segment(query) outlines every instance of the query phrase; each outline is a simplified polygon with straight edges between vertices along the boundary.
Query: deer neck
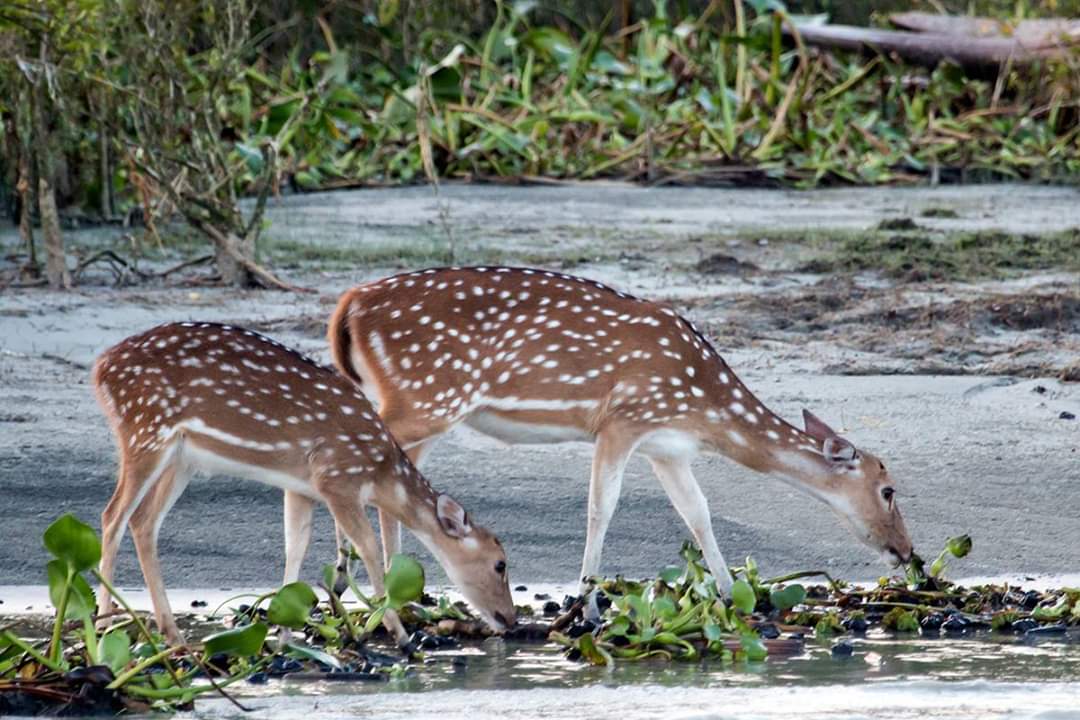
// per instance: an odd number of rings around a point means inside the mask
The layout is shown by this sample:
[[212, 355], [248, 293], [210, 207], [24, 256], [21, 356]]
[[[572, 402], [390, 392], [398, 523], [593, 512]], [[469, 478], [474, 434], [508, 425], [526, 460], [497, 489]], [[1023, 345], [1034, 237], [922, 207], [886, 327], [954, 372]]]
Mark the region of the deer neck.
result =
[[706, 413], [705, 422], [700, 425], [705, 428], [704, 445], [756, 471], [774, 475], [797, 488], [826, 501], [832, 490], [828, 463], [822, 454], [818, 441], [763, 406], [746, 388], [740, 384], [740, 400], [718, 403]]
[[439, 495], [411, 463], [406, 463], [402, 471], [393, 475], [393, 482], [375, 482], [369, 500], [364, 504], [370, 504], [399, 521], [401, 525], [415, 535], [427, 549], [442, 562], [446, 557], [446, 549], [442, 546], [449, 541], [438, 520], [436, 509]]

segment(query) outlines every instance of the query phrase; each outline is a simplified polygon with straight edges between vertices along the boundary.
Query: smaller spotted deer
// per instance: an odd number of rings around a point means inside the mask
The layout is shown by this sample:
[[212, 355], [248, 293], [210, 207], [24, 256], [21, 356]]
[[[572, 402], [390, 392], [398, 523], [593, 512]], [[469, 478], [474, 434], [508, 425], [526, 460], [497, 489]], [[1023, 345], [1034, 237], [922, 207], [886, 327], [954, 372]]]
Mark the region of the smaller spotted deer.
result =
[[[714, 537], [706, 500], [691, 470], [691, 460], [702, 451], [723, 454], [752, 469], [777, 476], [821, 500], [845, 519], [859, 538], [895, 563], [908, 560], [913, 549], [885, 466], [870, 453], [860, 451], [813, 415], [804, 411], [805, 430], [794, 427], [763, 406], [695, 327], [669, 308], [619, 292], [591, 280], [538, 269], [479, 267], [431, 269], [394, 276], [357, 287], [343, 294], [330, 321], [328, 337], [335, 365], [376, 403], [385, 424], [417, 463], [435, 438], [461, 423], [509, 443], [552, 443], [579, 439], [595, 443], [581, 579], [598, 574], [604, 537], [617, 503], [626, 462], [635, 451], [646, 456], [665, 491], [702, 549], [709, 568], [725, 592], [733, 581]], [[391, 517], [382, 526], [384, 553], [399, 543]]]
[[[93, 368], [92, 383], [118, 443], [120, 465], [116, 489], [102, 516], [103, 548], [100, 573], [109, 581], [125, 525], [130, 526], [159, 629], [174, 642], [181, 639], [168, 602], [158, 560], [157, 539], [162, 522], [195, 473], [251, 479], [285, 490], [285, 584], [297, 580], [309, 540], [314, 502], [325, 501], [339, 530], [358, 549], [376, 594], [383, 591], [383, 564], [379, 562], [376, 536], [363, 508], [369, 505], [411, 530], [431, 551], [466, 598], [498, 632], [512, 626], [515, 612], [508, 586], [505, 553], [496, 537], [471, 521], [457, 501], [433, 490], [392, 438], [365, 396], [348, 380], [295, 351], [250, 330], [218, 324], [188, 322], [161, 326], [125, 340], [101, 354]], [[403, 646], [407, 638], [397, 616], [389, 612], [385, 624]], [[101, 589], [99, 614], [110, 608], [109, 594]]]

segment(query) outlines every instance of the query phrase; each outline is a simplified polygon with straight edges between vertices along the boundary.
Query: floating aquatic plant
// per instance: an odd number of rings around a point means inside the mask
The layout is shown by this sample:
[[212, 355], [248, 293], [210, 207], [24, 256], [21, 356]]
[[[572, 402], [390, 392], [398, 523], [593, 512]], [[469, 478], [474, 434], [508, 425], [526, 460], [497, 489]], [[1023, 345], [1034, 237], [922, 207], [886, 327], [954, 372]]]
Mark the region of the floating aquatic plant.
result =
[[[333, 590], [334, 568], [325, 568], [321, 590], [299, 581], [259, 596], [224, 615], [225, 627], [193, 643], [170, 647], [110, 585], [106, 585], [119, 604], [108, 629], [97, 630], [92, 580], [99, 580], [100, 540], [91, 528], [69, 514], [52, 524], [45, 533], [45, 545], [53, 557], [47, 566], [50, 597], [57, 611], [46, 640], [20, 637], [11, 626], [0, 627], [0, 714], [78, 713], [187, 709], [199, 694], [226, 691], [233, 683], [284, 676], [322, 678], [328, 673], [351, 679], [385, 679], [406, 673], [409, 659], [375, 652], [369, 641], [382, 636], [381, 619], [392, 609], [412, 632], [412, 651], [444, 649], [490, 634], [463, 604], [424, 595], [424, 569], [410, 556], [392, 557], [384, 597], [367, 597], [350, 577], [348, 585], [357, 601], [347, 603]], [[697, 548], [687, 542], [681, 550], [682, 566], [666, 566], [655, 579], [594, 578], [585, 595], [567, 598], [551, 623], [524, 623], [506, 634], [509, 641], [557, 642], [571, 658], [602, 666], [638, 660], [752, 663], [801, 652], [805, 642], [873, 632], [953, 636], [982, 630], [1011, 633], [1056, 634], [1080, 624], [1080, 587], [1039, 592], [1005, 584], [962, 587], [943, 578], [947, 560], [964, 557], [973, 549], [969, 535], [950, 538], [927, 574], [917, 556], [902, 577], [883, 578], [869, 588], [842, 582], [818, 570], [764, 579], [752, 557], [733, 570], [736, 580], [729, 594], [720, 593]], [[824, 576], [826, 584], [806, 585], [795, 580]]]

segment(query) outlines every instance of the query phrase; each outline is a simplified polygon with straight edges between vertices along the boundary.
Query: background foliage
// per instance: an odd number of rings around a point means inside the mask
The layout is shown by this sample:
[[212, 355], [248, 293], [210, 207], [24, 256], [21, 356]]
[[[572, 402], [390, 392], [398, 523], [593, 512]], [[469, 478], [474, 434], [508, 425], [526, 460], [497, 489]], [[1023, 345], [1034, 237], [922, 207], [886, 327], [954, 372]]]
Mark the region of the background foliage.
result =
[[[549, 179], [614, 177], [648, 182], [812, 185], [1010, 178], [1070, 182], [1080, 172], [1080, 58], [967, 72], [947, 62], [926, 70], [887, 57], [833, 53], [802, 45], [797, 30], [808, 12], [825, 12], [842, 21], [883, 23], [886, 11], [925, 6], [926, 2], [795, 2], [788, 8], [773, 0], [747, 0], [741, 25], [736, 2], [696, 0], [657, 2], [418, 0], [266, 2], [240, 14], [225, 0], [141, 4], [132, 0], [16, 0], [0, 12], [0, 110], [8, 128], [2, 156], [3, 200], [13, 219], [41, 187], [18, 193], [19, 176], [51, 177], [60, 204], [106, 220], [136, 212], [153, 231], [156, 219], [180, 213], [217, 243], [219, 267], [240, 257], [242, 282], [260, 276], [242, 260], [253, 257], [261, 216], [243, 216], [238, 201], [243, 194], [420, 181], [426, 178]], [[1075, 0], [1041, 3], [952, 0], [932, 7], [1016, 17], [1080, 12]], [[237, 253], [221, 252], [222, 239], [232, 237]], [[47, 121], [42, 133], [34, 131], [37, 116]]]

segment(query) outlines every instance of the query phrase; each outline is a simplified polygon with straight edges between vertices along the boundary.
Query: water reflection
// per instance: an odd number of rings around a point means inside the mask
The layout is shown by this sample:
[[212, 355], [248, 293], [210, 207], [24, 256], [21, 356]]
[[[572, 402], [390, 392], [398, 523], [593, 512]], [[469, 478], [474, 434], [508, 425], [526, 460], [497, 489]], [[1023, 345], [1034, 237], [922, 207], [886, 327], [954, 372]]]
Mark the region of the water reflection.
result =
[[494, 638], [472, 647], [428, 653], [428, 661], [401, 680], [378, 684], [280, 682], [260, 691], [278, 693], [286, 685], [290, 691], [307, 694], [348, 694], [422, 692], [445, 690], [503, 690], [640, 685], [693, 688], [810, 686], [891, 681], [987, 681], [1014, 683], [1080, 682], [1080, 631], [1063, 637], [1039, 641], [989, 634], [943, 640], [922, 638], [898, 639], [882, 633], [850, 640], [855, 649], [850, 657], [833, 657], [829, 644], [808, 641], [802, 654], [755, 664], [727, 664], [709, 659], [694, 663], [618, 662], [614, 668], [598, 668], [566, 660], [557, 646], [510, 643]]

